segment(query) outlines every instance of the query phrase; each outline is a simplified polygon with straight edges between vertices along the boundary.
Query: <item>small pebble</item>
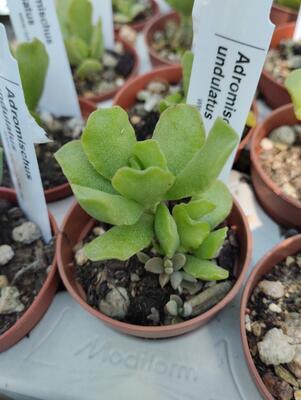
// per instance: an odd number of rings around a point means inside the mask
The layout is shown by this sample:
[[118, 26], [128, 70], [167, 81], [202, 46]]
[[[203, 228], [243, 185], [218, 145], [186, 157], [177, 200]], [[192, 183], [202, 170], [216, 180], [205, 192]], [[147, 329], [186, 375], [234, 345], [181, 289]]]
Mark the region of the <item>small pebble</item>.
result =
[[11, 261], [14, 256], [14, 252], [11, 246], [7, 245], [1, 245], [0, 248], [0, 266], [4, 266], [5, 265], [10, 261]]
[[124, 319], [128, 311], [130, 303], [129, 297], [126, 289], [122, 287], [117, 287], [109, 291], [105, 298], [105, 299], [100, 301], [99, 307], [100, 311], [104, 313], [104, 314], [113, 318], [120, 319]]
[[20, 312], [24, 310], [24, 306], [21, 302], [19, 298], [20, 294], [17, 288], [15, 287], [10, 287], [8, 286], [1, 289], [0, 304], [0, 315], [3, 314], [9, 314], [17, 312]]
[[267, 332], [262, 341], [257, 344], [258, 348], [259, 354], [261, 361], [267, 365], [278, 365], [291, 362], [295, 356], [296, 346], [290, 344], [290, 339], [288, 336], [284, 335], [281, 329], [273, 328]]
[[75, 259], [76, 263], [78, 266], [82, 266], [86, 264], [88, 262], [88, 258], [86, 257], [84, 253], [84, 249], [82, 248], [78, 250], [77, 251], [75, 254]]
[[13, 229], [12, 233], [12, 237], [14, 241], [27, 244], [30, 244], [35, 241], [41, 238], [41, 232], [38, 226], [32, 222], [26, 221], [28, 222], [25, 222]]
[[93, 234], [97, 236], [101, 236], [102, 235], [106, 232], [104, 228], [100, 227], [95, 227], [93, 230]]
[[282, 283], [278, 281], [272, 281], [262, 280], [258, 285], [259, 289], [268, 296], [274, 299], [278, 299], [284, 296], [284, 287]]
[[6, 276], [4, 275], [0, 275], [0, 289], [1, 289], [8, 286], [8, 280]]
[[282, 310], [279, 306], [274, 303], [272, 303], [269, 305], [269, 309], [271, 312], [280, 313], [282, 312]]

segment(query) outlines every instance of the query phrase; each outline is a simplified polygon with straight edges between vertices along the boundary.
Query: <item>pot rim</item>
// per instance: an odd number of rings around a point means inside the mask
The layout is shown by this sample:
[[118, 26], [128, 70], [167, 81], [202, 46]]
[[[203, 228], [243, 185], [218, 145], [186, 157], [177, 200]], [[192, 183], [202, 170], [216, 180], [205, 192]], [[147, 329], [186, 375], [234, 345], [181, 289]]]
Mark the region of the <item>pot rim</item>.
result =
[[[247, 280], [242, 296], [240, 306], [240, 332], [243, 350], [246, 361], [250, 372], [255, 381], [256, 384], [262, 395], [268, 400], [274, 400], [274, 398], [268, 390], [265, 385], [257, 369], [250, 351], [245, 326], [245, 317], [247, 313], [247, 307], [249, 299], [254, 289], [253, 286], [262, 278], [263, 274], [260, 274], [259, 279], [257, 279], [258, 270], [259, 272], [264, 267], [271, 257], [275, 252], [279, 252], [283, 249], [284, 250], [292, 243], [300, 243], [300, 251], [301, 249], [301, 234], [299, 234], [282, 241], [275, 246], [264, 255], [258, 262], [252, 271], [250, 275]], [[283, 259], [287, 256], [283, 255]], [[274, 267], [273, 265], [271, 269]]]
[[[260, 144], [257, 141], [257, 137], [260, 135], [261, 131], [266, 123], [275, 117], [275, 115], [283, 112], [287, 113], [294, 112], [292, 103], [280, 107], [272, 111], [267, 118], [263, 121], [256, 127], [254, 129], [253, 137], [251, 143], [251, 149], [250, 153], [251, 159], [251, 165], [255, 170], [265, 184], [272, 191], [284, 201], [295, 207], [301, 211], [301, 202], [294, 199], [285, 194], [272, 180], [265, 172], [262, 167], [256, 147]], [[271, 132], [268, 132], [265, 137]]]
[[[132, 22], [128, 24], [123, 24], [129, 26], [136, 31], [138, 31], [138, 32], [144, 29], [145, 25], [155, 17], [160, 14], [160, 9], [158, 3], [154, 0], [150, 0], [151, 2], [152, 14], [148, 17], [140, 21], [136, 22]], [[114, 25], [114, 29], [115, 33], [118, 33], [120, 31], [121, 27], [115, 27], [115, 23]]]
[[[32, 308], [41, 301], [45, 294], [48, 290], [54, 279], [58, 269], [57, 266], [57, 255], [56, 244], [54, 247], [54, 257], [51, 266], [51, 268], [44, 283], [39, 292], [32, 302], [29, 307], [19, 319], [6, 331], [0, 336], [0, 344], [6, 341], [8, 337], [13, 336], [18, 332], [18, 330], [30, 316]], [[53, 236], [57, 241], [59, 230], [55, 218], [49, 210], [48, 211], [49, 218], [53, 234]], [[9, 201], [11, 201], [11, 197], [15, 197], [12, 202], [18, 203], [17, 202], [16, 194], [14, 190], [10, 191]], [[0, 198], [6, 199], [7, 191], [5, 191], [0, 188]]]
[[163, 333], [168, 334], [173, 332], [177, 329], [192, 326], [199, 322], [208, 320], [220, 311], [234, 299], [243, 284], [244, 280], [252, 255], [252, 236], [247, 219], [238, 202], [233, 197], [233, 206], [239, 213], [241, 217], [244, 231], [246, 236], [246, 252], [240, 274], [232, 288], [221, 301], [204, 313], [189, 320], [176, 324], [156, 327], [137, 325], [119, 321], [105, 315], [91, 306], [79, 296], [70, 283], [65, 270], [65, 266], [62, 259], [62, 253], [63, 239], [65, 227], [68, 223], [70, 217], [79, 205], [75, 202], [65, 217], [57, 240], [57, 256], [59, 273], [66, 288], [69, 293], [74, 299], [78, 303], [88, 312], [110, 326], [118, 330], [137, 336], [137, 332], [142, 338], [144, 333], [150, 334], [154, 337]]

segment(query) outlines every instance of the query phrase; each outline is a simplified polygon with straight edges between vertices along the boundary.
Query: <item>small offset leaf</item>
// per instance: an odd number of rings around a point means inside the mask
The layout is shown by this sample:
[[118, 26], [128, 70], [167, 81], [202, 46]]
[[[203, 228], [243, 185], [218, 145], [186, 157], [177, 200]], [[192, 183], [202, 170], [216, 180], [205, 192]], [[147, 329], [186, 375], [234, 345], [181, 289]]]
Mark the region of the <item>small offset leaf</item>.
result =
[[78, 66], [88, 57], [89, 51], [88, 47], [85, 42], [81, 39], [77, 37], [73, 36], [74, 37], [67, 38], [65, 41], [65, 45], [69, 61], [71, 65], [75, 67]]
[[210, 233], [210, 225], [206, 222], [200, 221], [196, 221], [191, 219], [184, 204], [179, 204], [173, 208], [173, 216], [175, 220], [177, 225], [177, 229], [179, 234], [181, 246], [184, 250], [189, 251], [196, 250]]
[[212, 230], [217, 226], [223, 222], [227, 218], [231, 211], [233, 203], [233, 199], [231, 194], [229, 190], [224, 183], [220, 181], [216, 181], [208, 190], [193, 198], [193, 200], [199, 199], [206, 200], [214, 204], [216, 208], [211, 212], [203, 216], [201, 220], [208, 222]]
[[285, 81], [285, 86], [291, 96], [294, 107], [295, 114], [297, 119], [301, 121], [301, 69], [297, 69], [289, 74]]
[[150, 258], [145, 264], [145, 270], [152, 273], [157, 274], [162, 274], [164, 270], [162, 258], [158, 257], [152, 257], [154, 258]]
[[224, 280], [229, 277], [229, 272], [226, 270], [218, 266], [213, 262], [206, 260], [202, 260], [198, 258], [191, 256], [187, 256], [187, 260], [186, 264], [184, 268], [185, 272], [200, 280], [207, 281], [215, 281]]
[[159, 112], [162, 113], [168, 108], [172, 106], [180, 104], [185, 102], [184, 98], [183, 97], [180, 93], [177, 92], [170, 95], [169, 95], [165, 98], [159, 103]]
[[23, 43], [18, 46], [15, 55], [18, 63], [26, 104], [31, 113], [35, 111], [38, 105], [43, 92], [49, 63], [49, 58], [43, 43], [37, 39], [35, 39], [29, 43]]
[[123, 167], [117, 171], [112, 180], [112, 184], [115, 190], [127, 198], [135, 201], [143, 205], [147, 208], [151, 208], [157, 203], [162, 200], [165, 194], [172, 185], [174, 181], [174, 177], [170, 172], [157, 167], [152, 167], [141, 171], [127, 167]]
[[104, 51], [103, 31], [102, 22], [100, 18], [97, 23], [93, 29], [91, 40], [91, 44], [90, 46], [91, 52], [90, 57], [100, 61], [102, 59]]
[[103, 260], [116, 259], [124, 261], [141, 251], [150, 245], [154, 234], [153, 229], [153, 217], [145, 213], [135, 225], [114, 227], [104, 234], [94, 240], [84, 248], [85, 255], [92, 261], [99, 261]]
[[163, 249], [164, 253], [167, 257], [172, 258], [174, 255], [180, 244], [180, 241], [175, 221], [169, 211], [165, 204], [161, 203], [158, 207], [156, 212], [155, 219], [155, 233], [158, 240], [162, 249]]
[[170, 200], [175, 200], [191, 196], [202, 191], [208, 190], [220, 174], [228, 158], [238, 143], [238, 136], [234, 130], [224, 121], [219, 117], [215, 122], [203, 147], [196, 153], [192, 159], [176, 178], [175, 184], [168, 193], [166, 198]]
[[182, 14], [185, 16], [191, 16], [194, 3], [194, 0], [166, 0], [167, 3], [175, 10], [181, 14]]
[[140, 218], [144, 211], [142, 206], [135, 202], [124, 198], [122, 196], [110, 194], [94, 189], [77, 185], [72, 185], [72, 189], [75, 196], [81, 207], [91, 216], [97, 220], [114, 225], [134, 225]]
[[97, 171], [107, 179], [111, 179], [119, 168], [127, 165], [129, 158], [132, 156], [133, 148], [136, 143], [136, 138], [134, 130], [129, 121], [127, 112], [119, 107], [114, 107], [110, 109], [100, 109], [91, 114], [88, 120], [86, 128], [82, 136], [82, 142], [83, 148], [89, 160]]
[[201, 259], [207, 259], [209, 260], [217, 257], [222, 246], [227, 236], [227, 234], [228, 228], [226, 227], [221, 229], [220, 229], [213, 232], [209, 234], [209, 235], [204, 241], [199, 248], [195, 253], [196, 256]]
[[194, 58], [194, 55], [192, 51], [186, 51], [183, 56], [182, 59], [183, 79], [183, 88], [185, 96], [185, 100], [186, 100], [188, 93], [190, 82], [191, 75]]
[[92, 22], [92, 15], [93, 11], [91, 2], [88, 0], [73, 0], [70, 5], [69, 10], [69, 19], [68, 17], [69, 28], [72, 34], [80, 38], [88, 45], [90, 45], [93, 27]]
[[187, 209], [186, 210], [190, 218], [194, 220], [199, 220], [204, 216], [211, 212], [216, 208], [214, 204], [213, 203], [203, 199], [199, 199], [201, 200], [195, 200], [191, 201], [188, 203], [183, 204], [183, 207]]
[[250, 111], [248, 114], [247, 120], [246, 122], [246, 126], [250, 128], [254, 128], [256, 126], [257, 122], [256, 116], [255, 115], [253, 111]]
[[146, 169], [149, 167], [159, 167], [163, 169], [167, 169], [167, 162], [163, 153], [160, 148], [158, 142], [152, 139], [148, 140], [141, 141], [136, 143], [133, 149], [133, 153], [138, 159], [143, 168]]
[[102, 65], [99, 61], [92, 59], [85, 59], [79, 66], [76, 71], [76, 74], [79, 79], [84, 80], [92, 80], [96, 75], [100, 73], [102, 69]]
[[111, 184], [111, 183], [99, 174], [97, 172], [89, 162], [84, 152], [80, 140], [70, 142], [64, 145], [59, 151], [55, 153], [55, 157], [62, 169], [64, 174], [68, 180], [70, 184], [84, 186], [112, 194], [116, 193]]
[[174, 175], [178, 175], [203, 145], [205, 141], [205, 130], [198, 110], [194, 107], [182, 104], [168, 108], [163, 114], [162, 114], [154, 132], [153, 137], [159, 144], [167, 160], [168, 168]]

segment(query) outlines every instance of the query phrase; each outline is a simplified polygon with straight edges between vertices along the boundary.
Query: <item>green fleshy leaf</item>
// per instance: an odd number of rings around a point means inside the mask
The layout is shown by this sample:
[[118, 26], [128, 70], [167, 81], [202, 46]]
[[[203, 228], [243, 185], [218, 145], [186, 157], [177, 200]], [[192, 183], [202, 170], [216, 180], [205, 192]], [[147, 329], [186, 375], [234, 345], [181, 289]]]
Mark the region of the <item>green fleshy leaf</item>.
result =
[[88, 45], [90, 45], [91, 38], [93, 29], [92, 20], [92, 16], [93, 10], [91, 2], [88, 0], [73, 0], [70, 5], [69, 10], [69, 18], [68, 20], [69, 24], [69, 28], [72, 34], [80, 38]]
[[87, 58], [89, 53], [89, 49], [85, 42], [81, 39], [74, 36], [69, 38], [65, 39], [65, 44], [68, 57], [69, 61], [72, 66], [78, 66]]
[[161, 201], [166, 193], [172, 185], [174, 181], [174, 177], [170, 172], [157, 167], [151, 167], [142, 171], [129, 168], [130, 167], [123, 167], [117, 171], [112, 180], [112, 184], [115, 190], [116, 190], [125, 197], [135, 201], [143, 205], [147, 208], [151, 208], [156, 204]]
[[162, 113], [167, 109], [172, 106], [174, 106], [185, 102], [185, 101], [180, 93], [177, 92], [170, 95], [169, 95], [159, 103], [159, 112]]
[[225, 241], [227, 234], [228, 228], [226, 227], [221, 229], [220, 229], [213, 232], [209, 234], [209, 235], [204, 241], [199, 248], [195, 253], [196, 256], [201, 259], [212, 259], [217, 257], [222, 246]]
[[185, 206], [185, 204], [178, 204], [173, 209], [173, 216], [175, 220], [177, 225], [177, 229], [179, 234], [181, 246], [185, 251], [189, 251], [196, 250], [210, 233], [210, 225], [206, 222], [193, 220], [189, 215]]
[[77, 77], [82, 80], [89, 80], [93, 79], [94, 76], [98, 74], [102, 71], [102, 65], [98, 60], [90, 59], [85, 59], [80, 65], [77, 69], [76, 72]]
[[166, 0], [167, 3], [175, 10], [179, 13], [184, 15], [185, 16], [191, 16], [194, 3], [194, 0]]
[[186, 100], [188, 93], [190, 82], [191, 75], [193, 64], [194, 59], [194, 55], [192, 51], [186, 51], [183, 56], [182, 58], [183, 78], [183, 88], [185, 96], [185, 100]]
[[70, 184], [78, 185], [87, 187], [114, 194], [116, 193], [111, 184], [111, 183], [99, 174], [97, 172], [89, 162], [84, 152], [80, 140], [67, 143], [61, 149], [55, 153], [55, 157], [62, 169]]
[[194, 200], [187, 203], [180, 205], [185, 208], [190, 218], [194, 220], [199, 220], [204, 216], [209, 213], [213, 211], [216, 207], [213, 203], [206, 200], [201, 199], [199, 200]]
[[56, 0], [55, 5], [56, 3], [56, 9], [59, 22], [62, 33], [64, 38], [68, 37], [70, 33], [68, 23], [69, 13], [69, 9], [71, 4], [73, 0]]
[[231, 194], [229, 190], [224, 183], [220, 181], [216, 181], [207, 191], [200, 194], [192, 199], [194, 200], [199, 199], [206, 200], [214, 204], [216, 208], [211, 212], [203, 216], [202, 220], [209, 223], [212, 230], [220, 224], [227, 218], [231, 211], [233, 203], [233, 199]]
[[153, 217], [150, 215], [144, 214], [139, 221], [135, 225], [114, 227], [104, 234], [93, 241], [84, 248], [85, 255], [92, 261], [99, 261], [103, 260], [116, 259], [124, 261], [146, 248], [150, 245], [154, 235], [153, 228]]
[[250, 111], [248, 114], [247, 120], [246, 122], [246, 126], [250, 128], [254, 128], [256, 126], [257, 122], [256, 116], [255, 115], [253, 111]]
[[301, 69], [297, 69], [289, 74], [285, 81], [285, 86], [291, 96], [294, 107], [295, 114], [297, 119], [301, 121]]
[[156, 236], [164, 253], [167, 257], [172, 258], [180, 245], [180, 241], [178, 233], [176, 224], [174, 219], [170, 213], [167, 206], [162, 203], [158, 206], [155, 217], [155, 230]]
[[136, 202], [126, 199], [122, 196], [110, 194], [97, 190], [86, 187], [76, 185], [72, 185], [73, 192], [81, 207], [90, 215], [97, 220], [114, 225], [134, 225], [140, 218], [144, 211], [143, 207]]
[[119, 168], [127, 165], [129, 159], [132, 155], [133, 149], [136, 142], [136, 138], [134, 130], [129, 121], [127, 113], [121, 108], [116, 106], [110, 109], [100, 109], [91, 114], [88, 120], [86, 128], [81, 138], [82, 142], [83, 148], [89, 160], [97, 171], [107, 179], [111, 179]]
[[133, 149], [133, 154], [137, 157], [141, 164], [144, 169], [150, 167], [155, 166], [159, 167], [163, 169], [167, 169], [167, 162], [165, 157], [157, 141], [152, 139], [148, 140], [142, 141], [136, 143]]
[[35, 39], [29, 43], [23, 43], [18, 46], [16, 50], [15, 56], [17, 60], [19, 68], [26, 104], [28, 108], [31, 112], [35, 111], [39, 103], [41, 96], [42, 96], [49, 63], [49, 58], [43, 43], [37, 39]]
[[128, 163], [129, 167], [134, 168], [132, 169], [142, 170], [145, 168], [142, 165], [140, 161], [136, 156], [133, 156], [129, 158]]
[[278, 0], [275, 2], [285, 7], [291, 8], [297, 10], [299, 10], [301, 3], [301, 1], [299, 0]]
[[187, 256], [187, 261], [184, 267], [184, 271], [195, 278], [200, 280], [207, 281], [218, 281], [227, 279], [229, 276], [229, 272], [226, 270], [218, 266], [213, 262], [206, 260], [202, 260], [198, 258], [191, 256]]
[[102, 23], [101, 19], [100, 18], [97, 23], [93, 29], [90, 49], [91, 47], [91, 55], [90, 53], [91, 58], [93, 58], [97, 60], [101, 60], [103, 56], [104, 52], [103, 30]]
[[[175, 175], [179, 174], [203, 145], [205, 141], [205, 132], [203, 123], [201, 119], [199, 111], [195, 107], [184, 105], [178, 105], [169, 108], [162, 114], [153, 134], [153, 139], [157, 140], [167, 160], [169, 170]], [[186, 124], [188, 120], [190, 124]]]
[[[209, 189], [210, 187], [219, 176], [227, 160], [238, 143], [238, 136], [234, 130], [224, 121], [219, 117], [215, 122], [203, 147], [197, 152], [193, 158], [181, 172], [177, 177], [174, 185], [166, 196], [166, 199], [171, 200], [176, 200], [194, 195], [199, 192]], [[189, 126], [186, 122], [185, 126]]]
[[0, 146], [0, 187], [2, 182], [3, 176], [3, 159], [4, 157], [3, 150]]

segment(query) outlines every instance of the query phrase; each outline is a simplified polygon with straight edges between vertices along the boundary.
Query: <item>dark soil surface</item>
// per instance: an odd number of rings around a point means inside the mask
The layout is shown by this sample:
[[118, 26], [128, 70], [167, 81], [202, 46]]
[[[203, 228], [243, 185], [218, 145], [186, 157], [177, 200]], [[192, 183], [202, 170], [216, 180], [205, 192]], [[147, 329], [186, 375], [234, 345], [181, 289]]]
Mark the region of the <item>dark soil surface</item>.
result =
[[[28, 221], [22, 212], [19, 208], [3, 200], [0, 200], [0, 246], [5, 245], [9, 245], [14, 251], [14, 256], [6, 265], [0, 266], [0, 275], [6, 277], [8, 286], [16, 288], [19, 292], [19, 299], [24, 307], [23, 311], [4, 314], [0, 314], [0, 335], [9, 329], [24, 313], [30, 306], [41, 289], [47, 277], [48, 272], [53, 260], [54, 254], [54, 242], [45, 245], [41, 239], [36, 240], [29, 244], [20, 243], [13, 240], [12, 235], [13, 229]], [[0, 288], [0, 294], [3, 289]]]

